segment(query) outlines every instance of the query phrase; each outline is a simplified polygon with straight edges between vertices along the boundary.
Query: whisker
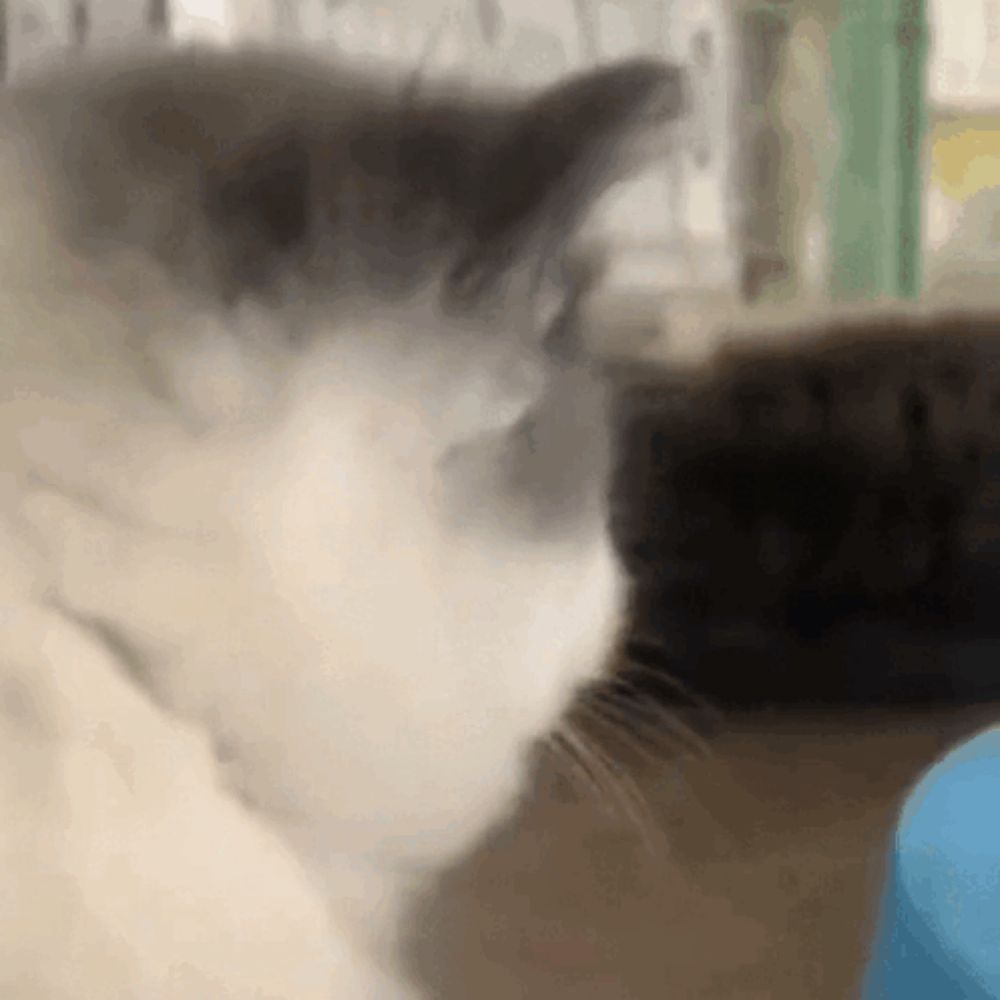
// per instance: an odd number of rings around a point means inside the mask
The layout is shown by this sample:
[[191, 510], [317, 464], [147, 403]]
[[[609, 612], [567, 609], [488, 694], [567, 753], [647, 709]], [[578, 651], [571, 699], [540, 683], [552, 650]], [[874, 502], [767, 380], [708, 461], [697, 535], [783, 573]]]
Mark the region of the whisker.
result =
[[549, 736], [549, 743], [557, 752], [562, 760], [568, 762], [574, 769], [576, 774], [584, 778], [584, 789], [593, 796], [596, 802], [603, 807], [608, 807], [611, 790], [606, 785], [606, 776], [594, 768], [593, 763], [586, 751], [579, 734], [572, 723], [564, 723], [561, 729]]
[[650, 813], [645, 799], [635, 781], [627, 774], [616, 768], [614, 762], [604, 755], [596, 744], [588, 740], [570, 721], [560, 731], [561, 738], [608, 796], [605, 805], [610, 801], [617, 804], [619, 813], [634, 829], [647, 852], [653, 857], [659, 856], [663, 850], [662, 837], [657, 837], [658, 828]]
[[660, 686], [672, 693], [680, 694], [694, 707], [712, 717], [717, 722], [722, 722], [724, 718], [722, 711], [707, 698], [699, 693], [689, 685], [675, 677], [664, 666], [654, 666], [639, 659], [625, 650], [620, 655], [619, 661], [622, 665], [619, 674], [639, 676]]
[[665, 753], [672, 753], [687, 746], [687, 730], [674, 713], [654, 700], [628, 689], [626, 685], [619, 683], [593, 692], [588, 703], [603, 713], [612, 715], [637, 738]]
[[647, 727], [644, 723], [640, 724], [642, 729], [651, 729], [651, 735], [644, 732], [636, 733], [632, 720], [619, 710], [617, 706], [602, 699], [594, 698], [583, 703], [577, 709], [584, 727], [596, 726], [619, 743], [630, 753], [635, 755], [646, 765], [652, 768], [663, 763], [671, 751], [659, 745], [651, 736], [664, 737], [663, 732]]
[[616, 678], [614, 682], [594, 692], [591, 699], [619, 718], [622, 725], [639, 732], [651, 743], [661, 748], [669, 746], [670, 752], [677, 749], [676, 743], [667, 743], [672, 739], [680, 741], [685, 749], [703, 757], [711, 754], [707, 739], [692, 725], [684, 721], [678, 713], [672, 711], [641, 691], [631, 688], [626, 679]]
[[[642, 710], [646, 717], [654, 716], [662, 723], [694, 732], [693, 726], [683, 721], [684, 718], [694, 718], [703, 732], [710, 733], [723, 726], [725, 719], [724, 713], [709, 701], [703, 699], [687, 706], [666, 703], [644, 683], [641, 665], [639, 669], [625, 668], [613, 675], [598, 690], [613, 691], [621, 701]], [[663, 676], [662, 672], [646, 668], [654, 680], [666, 680], [669, 684], [670, 678]]]
[[558, 731], [549, 735], [545, 742], [546, 747], [550, 750], [560, 763], [567, 765], [568, 771], [567, 776], [573, 784], [598, 802], [603, 803], [601, 787], [589, 771], [579, 759], [577, 754], [566, 741], [562, 732]]

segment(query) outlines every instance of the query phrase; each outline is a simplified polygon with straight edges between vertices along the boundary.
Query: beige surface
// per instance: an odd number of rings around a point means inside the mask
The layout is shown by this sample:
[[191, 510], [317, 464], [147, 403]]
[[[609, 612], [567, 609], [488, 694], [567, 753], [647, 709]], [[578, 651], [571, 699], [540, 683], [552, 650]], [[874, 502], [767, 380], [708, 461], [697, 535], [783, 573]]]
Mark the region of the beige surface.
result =
[[416, 953], [423, 977], [440, 1000], [671, 1000], [846, 1000], [856, 995], [881, 883], [884, 848], [899, 797], [916, 775], [952, 743], [1000, 718], [1000, 707], [933, 714], [890, 717], [865, 713], [820, 720], [731, 720], [705, 760], [664, 760], [637, 770], [646, 800], [653, 835], [640, 836], [618, 810], [601, 808], [550, 777], [540, 779], [536, 794], [515, 823], [448, 880], [438, 899], [421, 914], [426, 937]]

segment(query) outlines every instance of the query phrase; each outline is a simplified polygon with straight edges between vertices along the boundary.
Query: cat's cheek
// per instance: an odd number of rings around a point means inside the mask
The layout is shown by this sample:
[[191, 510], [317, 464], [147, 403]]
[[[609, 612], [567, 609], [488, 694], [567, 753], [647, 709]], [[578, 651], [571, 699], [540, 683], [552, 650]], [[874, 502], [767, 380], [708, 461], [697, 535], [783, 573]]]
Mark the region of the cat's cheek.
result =
[[600, 680], [606, 673], [624, 627], [628, 594], [626, 578], [611, 544], [607, 539], [601, 538], [592, 548], [587, 559], [579, 562], [565, 577], [574, 586], [573, 591], [567, 593], [561, 606], [554, 604], [551, 611], [552, 616], [561, 615], [561, 631], [562, 653], [554, 679], [556, 700], [552, 710], [560, 717], [581, 690]]

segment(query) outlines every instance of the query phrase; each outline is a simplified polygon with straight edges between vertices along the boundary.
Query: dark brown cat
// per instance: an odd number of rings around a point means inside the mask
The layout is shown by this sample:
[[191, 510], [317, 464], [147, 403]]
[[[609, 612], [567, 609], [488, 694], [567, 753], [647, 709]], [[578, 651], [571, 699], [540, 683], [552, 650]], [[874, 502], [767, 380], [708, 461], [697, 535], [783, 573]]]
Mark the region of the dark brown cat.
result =
[[640, 584], [636, 612], [637, 656], [662, 665], [699, 691], [725, 703], [916, 701], [1000, 696], [1000, 630], [993, 624], [1000, 601], [1000, 513], [996, 509], [1000, 454], [1000, 315], [966, 313], [920, 316], [902, 311], [832, 321], [781, 339], [747, 334], [695, 375], [662, 370], [625, 394], [625, 460], [621, 469], [619, 538], [627, 561]]

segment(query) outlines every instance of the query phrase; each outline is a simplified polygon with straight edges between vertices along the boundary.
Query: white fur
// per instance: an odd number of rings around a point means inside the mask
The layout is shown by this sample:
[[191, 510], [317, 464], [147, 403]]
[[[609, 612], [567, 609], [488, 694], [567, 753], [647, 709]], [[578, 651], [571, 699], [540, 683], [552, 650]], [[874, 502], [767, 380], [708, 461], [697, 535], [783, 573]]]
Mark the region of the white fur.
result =
[[[509, 352], [490, 357], [457, 336], [447, 346], [411, 327], [436, 321], [421, 305], [369, 324], [363, 308], [305, 354], [279, 353], [281, 311], [246, 311], [234, 321], [178, 298], [146, 261], [129, 259], [96, 275], [50, 242], [32, 206], [45, 197], [8, 164], [3, 178], [0, 259], [0, 693], [8, 709], [0, 713], [0, 994], [24, 1000], [91, 997], [394, 1000], [413, 995], [385, 958], [407, 889], [466, 851], [515, 801], [533, 742], [556, 725], [577, 687], [595, 676], [615, 635], [622, 597], [618, 570], [602, 525], [550, 542], [509, 529], [502, 517], [465, 523], [442, 492], [437, 471], [443, 452], [464, 434], [510, 421], [537, 389]], [[146, 394], [122, 359], [135, 328], [158, 332], [186, 418]], [[142, 690], [86, 629], [51, 607], [53, 602], [79, 616], [97, 615], [121, 628], [148, 668]]]

